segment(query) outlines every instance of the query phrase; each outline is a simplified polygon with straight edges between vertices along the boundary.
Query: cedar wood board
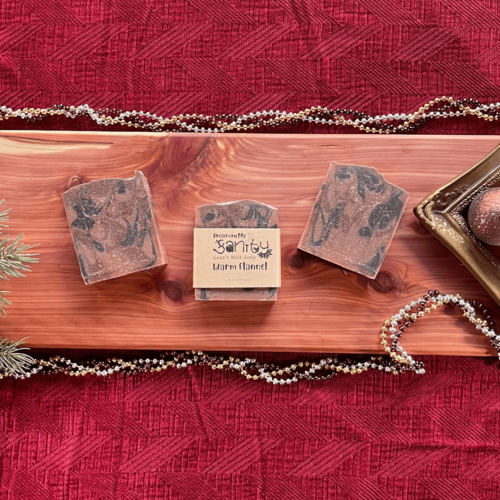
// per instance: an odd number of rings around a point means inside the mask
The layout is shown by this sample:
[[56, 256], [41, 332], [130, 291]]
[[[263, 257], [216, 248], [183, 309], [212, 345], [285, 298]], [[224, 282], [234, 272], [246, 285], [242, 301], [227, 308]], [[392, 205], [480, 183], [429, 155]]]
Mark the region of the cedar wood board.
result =
[[[459, 260], [420, 225], [411, 210], [426, 196], [472, 166], [499, 145], [497, 136], [409, 136], [233, 134], [204, 134], [5, 131], [0, 133], [0, 197], [12, 210], [7, 233], [14, 237], [23, 231], [25, 243], [37, 243], [40, 261], [25, 278], [1, 283], [1, 289], [10, 290], [7, 317], [0, 320], [1, 336], [14, 340], [28, 337], [28, 346], [49, 348], [174, 349], [382, 353], [379, 334], [384, 321], [407, 303], [433, 289], [480, 300], [489, 308], [495, 319], [500, 319], [499, 308]], [[78, 183], [108, 177], [128, 178], [141, 169], [149, 182], [169, 262], [166, 267], [87, 286], [81, 277], [61, 198], [63, 191]], [[194, 210], [196, 205], [239, 200], [247, 197], [279, 208], [282, 239], [282, 285], [276, 302], [202, 302], [193, 300], [192, 265]], [[332, 161], [376, 167], [388, 180], [411, 193], [401, 221], [376, 281], [370, 280], [296, 249], [324, 176]], [[400, 342], [410, 354], [495, 355], [486, 338], [456, 312], [448, 309], [431, 314], [406, 332]]]

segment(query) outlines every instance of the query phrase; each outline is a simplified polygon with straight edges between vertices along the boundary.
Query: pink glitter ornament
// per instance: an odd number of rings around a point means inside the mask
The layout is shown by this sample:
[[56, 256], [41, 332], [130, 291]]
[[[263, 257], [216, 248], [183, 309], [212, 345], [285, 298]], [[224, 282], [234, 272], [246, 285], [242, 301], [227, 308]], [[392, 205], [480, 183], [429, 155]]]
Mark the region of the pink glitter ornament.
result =
[[478, 195], [472, 202], [469, 209], [468, 219], [469, 225], [472, 231], [478, 239], [487, 244], [496, 246], [500, 246], [500, 187], [496, 187], [487, 189]]

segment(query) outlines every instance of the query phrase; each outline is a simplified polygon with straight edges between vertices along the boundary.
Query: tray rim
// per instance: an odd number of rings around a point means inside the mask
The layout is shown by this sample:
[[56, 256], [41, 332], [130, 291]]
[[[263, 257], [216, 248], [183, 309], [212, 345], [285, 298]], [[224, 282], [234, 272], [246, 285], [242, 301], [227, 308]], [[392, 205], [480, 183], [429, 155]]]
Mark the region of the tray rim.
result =
[[424, 198], [413, 210], [415, 215], [426, 229], [450, 250], [467, 268], [488, 292], [500, 306], [500, 261], [488, 251], [487, 247], [473, 235], [465, 218], [459, 213], [466, 208], [478, 194], [494, 184], [500, 179], [500, 143], [493, 151], [468, 170]]

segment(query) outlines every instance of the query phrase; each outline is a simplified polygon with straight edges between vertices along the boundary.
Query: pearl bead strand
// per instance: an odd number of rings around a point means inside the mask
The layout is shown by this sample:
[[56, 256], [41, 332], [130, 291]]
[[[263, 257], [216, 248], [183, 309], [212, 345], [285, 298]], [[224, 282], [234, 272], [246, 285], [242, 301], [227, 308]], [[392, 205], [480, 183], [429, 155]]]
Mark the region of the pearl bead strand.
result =
[[125, 111], [114, 108], [94, 109], [87, 104], [75, 106], [57, 105], [46, 108], [26, 108], [14, 110], [6, 106], [0, 106], [0, 121], [17, 118], [31, 122], [37, 122], [52, 116], [64, 116], [71, 119], [87, 117], [99, 125], [106, 127], [115, 126], [161, 132], [223, 133], [228, 132], [245, 132], [276, 127], [293, 126], [304, 122], [325, 126], [348, 127], [368, 133], [386, 134], [412, 132], [430, 120], [466, 116], [473, 116], [490, 122], [499, 120], [500, 102], [482, 105], [478, 100], [466, 99], [457, 99], [444, 96], [431, 100], [412, 113], [387, 114], [372, 116], [358, 111], [347, 109], [334, 109], [318, 106], [295, 112], [275, 110], [253, 112], [246, 114], [217, 114], [213, 115], [195, 114], [183, 114], [165, 117], [153, 113], [141, 111]]

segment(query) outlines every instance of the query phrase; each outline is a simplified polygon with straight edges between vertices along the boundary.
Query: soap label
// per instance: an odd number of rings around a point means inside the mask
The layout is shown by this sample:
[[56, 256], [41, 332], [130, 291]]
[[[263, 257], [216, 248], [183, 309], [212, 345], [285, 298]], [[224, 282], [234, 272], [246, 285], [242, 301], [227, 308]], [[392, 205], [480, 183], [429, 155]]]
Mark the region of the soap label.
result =
[[195, 228], [194, 233], [194, 243], [193, 284], [194, 288], [254, 288], [281, 287], [281, 280], [280, 229], [274, 228], [261, 229], [257, 228]]

